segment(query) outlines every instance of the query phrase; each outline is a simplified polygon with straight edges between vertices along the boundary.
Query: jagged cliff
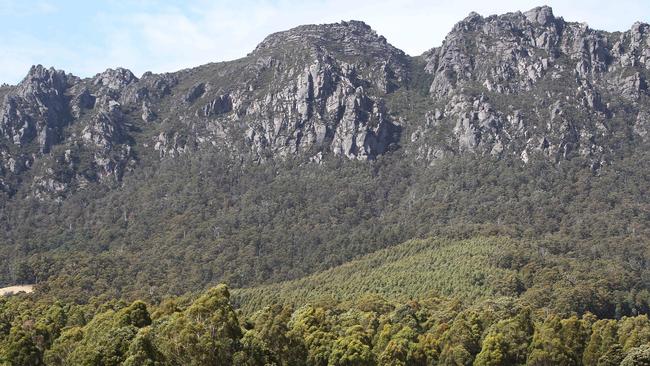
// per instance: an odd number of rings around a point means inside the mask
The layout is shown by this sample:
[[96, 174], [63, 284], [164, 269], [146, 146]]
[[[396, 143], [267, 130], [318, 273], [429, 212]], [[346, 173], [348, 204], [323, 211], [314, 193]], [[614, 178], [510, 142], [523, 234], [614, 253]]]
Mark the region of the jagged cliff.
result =
[[416, 57], [408, 56], [360, 21], [303, 26], [269, 36], [244, 58], [161, 75], [146, 73], [140, 79], [125, 69], [108, 70], [85, 80], [57, 70], [34, 66], [20, 85], [0, 87], [0, 188], [11, 196], [22, 189], [28, 196], [59, 198], [92, 182], [119, 183], [126, 173], [147, 164], [208, 148], [216, 148], [242, 160], [257, 162], [294, 156], [316, 163], [331, 156], [370, 161], [390, 151], [401, 151], [406, 158], [433, 164], [445, 155], [476, 154], [529, 160], [534, 154], [559, 162], [577, 156], [586, 157], [596, 170], [621, 149], [645, 143], [650, 122], [647, 78], [650, 72], [650, 26], [639, 22], [626, 32], [606, 33], [554, 16], [550, 7], [541, 7], [529, 11], [486, 17], [473, 13], [454, 27], [441, 46]]
[[425, 53], [426, 70], [434, 76], [430, 91], [431, 99], [440, 106], [427, 115], [426, 121], [412, 136], [412, 140], [418, 140], [445, 126], [450, 130], [448, 143], [440, 146], [425, 143], [418, 149], [429, 158], [450, 152], [455, 153], [469, 151], [496, 155], [513, 154], [525, 161], [534, 153], [541, 153], [557, 161], [578, 155], [591, 157], [595, 167], [603, 163], [610, 152], [622, 143], [644, 140], [649, 122], [647, 76], [650, 65], [650, 26], [636, 22], [629, 31], [618, 33], [608, 33], [591, 29], [585, 24], [570, 23], [555, 17], [550, 7], [539, 7], [524, 13], [514, 13], [484, 18], [474, 13], [457, 24], [441, 46]]

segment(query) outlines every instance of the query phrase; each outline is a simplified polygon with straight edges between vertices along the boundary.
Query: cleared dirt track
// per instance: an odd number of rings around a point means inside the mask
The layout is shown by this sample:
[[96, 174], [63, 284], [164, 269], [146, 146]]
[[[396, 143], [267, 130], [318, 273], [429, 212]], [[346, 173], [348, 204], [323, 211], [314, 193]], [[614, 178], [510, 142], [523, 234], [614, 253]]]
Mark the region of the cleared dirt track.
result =
[[0, 296], [2, 296], [15, 293], [24, 292], [29, 293], [33, 292], [34, 286], [35, 285], [20, 285], [16, 286], [12, 286], [8, 287], [0, 288]]

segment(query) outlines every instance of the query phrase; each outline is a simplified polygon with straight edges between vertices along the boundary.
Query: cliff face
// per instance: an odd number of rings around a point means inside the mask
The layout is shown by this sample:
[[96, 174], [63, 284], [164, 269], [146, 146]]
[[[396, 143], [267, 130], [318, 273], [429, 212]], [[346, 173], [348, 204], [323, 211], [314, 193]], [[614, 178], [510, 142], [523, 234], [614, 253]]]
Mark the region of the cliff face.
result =
[[638, 22], [628, 31], [621, 33], [609, 33], [593, 30], [584, 24], [570, 23], [554, 16], [550, 7], [541, 7], [522, 13], [514, 13], [484, 18], [474, 13], [457, 24], [441, 46], [424, 54], [426, 71], [434, 75], [429, 94], [438, 108], [428, 112], [426, 122], [411, 136], [413, 141], [425, 138], [435, 130], [446, 126], [450, 132], [444, 144], [424, 143], [419, 146], [419, 156], [428, 158], [467, 151], [498, 156], [509, 153], [527, 161], [532, 154], [540, 153], [558, 161], [577, 155], [590, 157], [596, 167], [607, 161], [607, 155], [623, 143], [644, 142], [648, 121], [648, 92], [646, 80], [650, 66], [650, 26]]
[[[577, 156], [586, 157], [596, 170], [621, 150], [645, 143], [650, 125], [647, 78], [650, 72], [650, 26], [638, 22], [627, 32], [607, 33], [555, 17], [549, 7], [541, 8], [485, 18], [473, 13], [456, 25], [441, 45], [417, 57], [409, 57], [360, 21], [303, 26], [268, 36], [251, 54], [237, 61], [210, 64], [169, 74], [136, 76], [124, 69], [108, 70], [89, 79], [81, 79], [61, 71], [34, 66], [20, 85], [0, 88], [0, 189], [12, 195], [21, 189], [31, 196], [59, 198], [92, 182], [117, 183], [132, 169], [202, 149], [216, 148], [238, 159], [259, 162], [296, 156], [316, 163], [330, 156], [370, 161], [393, 150], [403, 151], [405, 158], [433, 163], [444, 155], [477, 154], [528, 160], [536, 154], [557, 162]], [[418, 105], [403, 114], [404, 105]], [[417, 86], [426, 84], [424, 96]]]

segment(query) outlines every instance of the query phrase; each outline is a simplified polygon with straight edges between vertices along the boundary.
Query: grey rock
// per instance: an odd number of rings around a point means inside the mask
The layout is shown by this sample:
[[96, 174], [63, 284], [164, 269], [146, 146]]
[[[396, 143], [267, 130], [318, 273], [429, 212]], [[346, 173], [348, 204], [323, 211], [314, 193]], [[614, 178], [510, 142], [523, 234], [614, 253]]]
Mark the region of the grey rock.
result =
[[38, 144], [41, 152], [47, 153], [51, 146], [59, 140], [63, 129], [69, 120], [69, 107], [65, 95], [65, 91], [69, 85], [69, 78], [63, 71], [45, 68], [40, 65], [32, 67], [24, 80], [15, 88], [14, 93], [5, 95], [0, 120], [0, 134], [6, 137], [16, 145], [21, 146], [27, 145], [34, 141]]
[[547, 26], [553, 23], [555, 20], [552, 9], [546, 5], [541, 7], [537, 7], [526, 12], [524, 14], [529, 21], [543, 26]]
[[156, 114], [152, 111], [150, 106], [148, 102], [144, 101], [142, 103], [142, 112], [141, 117], [144, 122], [151, 122], [155, 120], [156, 116]]
[[194, 102], [195, 100], [199, 98], [204, 94], [206, 89], [205, 87], [205, 83], [201, 82], [200, 82], [191, 87], [190, 89], [185, 96], [184, 99], [185, 102], [190, 103]]
[[93, 80], [93, 85], [103, 87], [109, 90], [114, 91], [118, 91], [130, 84], [137, 81], [137, 79], [133, 73], [125, 68], [109, 69], [95, 76]]
[[232, 101], [229, 95], [220, 95], [210, 102], [205, 105], [202, 109], [202, 115], [206, 117], [227, 113], [232, 111], [233, 105]]

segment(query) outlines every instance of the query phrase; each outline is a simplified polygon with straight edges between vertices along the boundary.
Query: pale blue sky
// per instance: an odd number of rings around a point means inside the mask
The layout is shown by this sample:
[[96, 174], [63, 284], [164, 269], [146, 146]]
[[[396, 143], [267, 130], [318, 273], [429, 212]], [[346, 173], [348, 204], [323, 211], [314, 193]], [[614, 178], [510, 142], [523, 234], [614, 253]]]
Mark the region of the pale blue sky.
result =
[[0, 81], [12, 84], [19, 82], [33, 63], [52, 66], [83, 77], [91, 76], [109, 67], [123, 66], [130, 69], [138, 76], [148, 70], [156, 72], [173, 71], [210, 62], [234, 59], [246, 55], [269, 33], [308, 23], [324, 23], [355, 19], [365, 21], [396, 46], [414, 56], [439, 45], [452, 26], [472, 11], [487, 15], [527, 9], [544, 4], [552, 6], [555, 14], [571, 21], [586, 22], [593, 28], [612, 31], [629, 29], [635, 21], [650, 22], [650, 2], [646, 0], [538, 1], [516, 0], [494, 1], [460, 0], [451, 1], [425, 0], [262, 0], [216, 1], [91, 0], [80, 1], [60, 0], [0, 0]]

